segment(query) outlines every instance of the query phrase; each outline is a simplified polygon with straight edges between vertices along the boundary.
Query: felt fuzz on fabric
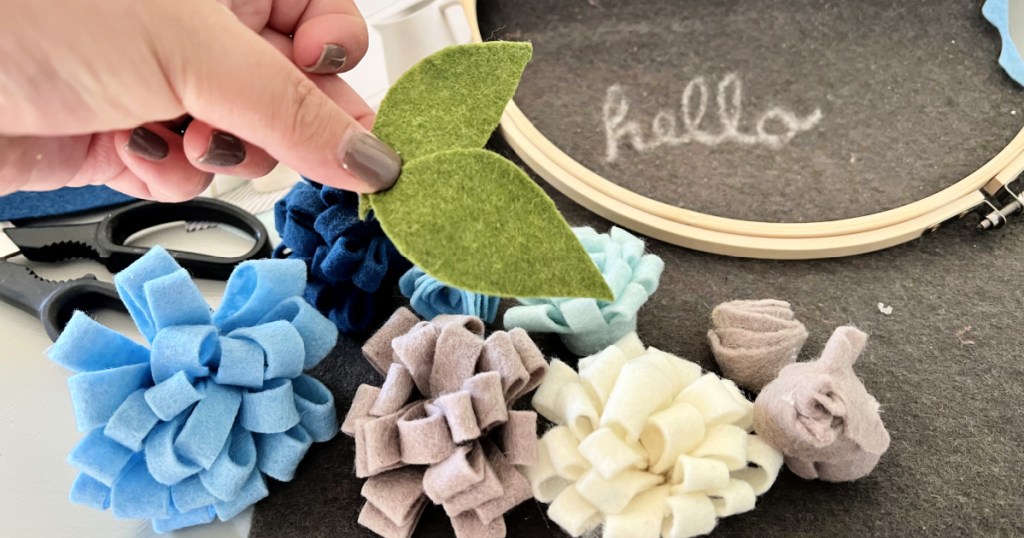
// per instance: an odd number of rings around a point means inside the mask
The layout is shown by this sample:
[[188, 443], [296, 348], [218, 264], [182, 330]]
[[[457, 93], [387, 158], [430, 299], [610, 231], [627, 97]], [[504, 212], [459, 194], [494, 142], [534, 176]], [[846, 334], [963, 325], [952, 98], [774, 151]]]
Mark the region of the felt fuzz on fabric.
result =
[[428, 57], [400, 77], [384, 97], [372, 132], [402, 155], [403, 171], [392, 189], [364, 197], [362, 213], [371, 206], [382, 227], [405, 257], [440, 281], [457, 288], [485, 295], [543, 297], [550, 296], [611, 298], [611, 293], [551, 200], [522, 170], [500, 155], [483, 149], [513, 95], [533, 49], [529, 43], [491, 42], [448, 47]]
[[356, 476], [368, 478], [361, 491], [366, 500], [358, 522], [378, 534], [387, 537], [410, 537], [428, 501], [444, 508], [459, 538], [505, 537], [504, 513], [531, 497], [530, 484], [516, 467], [537, 463], [536, 413], [511, 409], [515, 400], [537, 387], [547, 370], [547, 362], [525, 331], [495, 332], [485, 339], [482, 320], [473, 317], [443, 315], [421, 322], [411, 311], [402, 308], [363, 346], [363, 353], [376, 370], [386, 376], [382, 386], [360, 385], [341, 430], [356, 439]]
[[557, 425], [545, 433], [540, 442], [537, 465], [525, 468], [536, 499], [549, 504], [548, 517], [575, 538], [603, 524], [603, 536], [610, 538], [680, 538], [710, 533], [721, 518], [753, 510], [756, 496], [766, 492], [776, 479], [784, 457], [752, 431], [752, 405], [732, 382], [702, 371], [698, 365], [653, 348], [645, 348], [633, 332], [614, 345], [579, 361], [578, 372], [559, 360], [553, 361], [546, 377], [532, 400], [536, 410]]
[[871, 396], [853, 370], [853, 366], [866, 345], [867, 335], [854, 327], [838, 327], [827, 343], [821, 357], [814, 361], [789, 365], [759, 393], [754, 405], [754, 423], [756, 431], [768, 442], [782, 451], [788, 468], [800, 477], [835, 482], [855, 480], [870, 473], [889, 446], [890, 437], [881, 419], [877, 400]]
[[756, 392], [776, 377], [783, 367], [795, 362], [808, 336], [808, 332], [802, 323], [795, 318], [789, 303], [776, 300], [741, 300], [727, 302], [716, 306], [711, 313], [713, 328], [707, 333], [713, 354], [724, 375], [741, 387]]
[[581, 356], [594, 354], [636, 330], [638, 311], [658, 287], [664, 263], [658, 256], [644, 253], [644, 242], [621, 228], [612, 227], [608, 234], [600, 234], [588, 226], [572, 230], [601, 272], [616, 298], [612, 302], [584, 298], [520, 299], [522, 305], [511, 308], [504, 314], [505, 329], [519, 327], [531, 332], [550, 332], [559, 334], [569, 350]]
[[306, 268], [298, 260], [260, 260], [241, 263], [230, 276], [220, 308], [214, 314], [189, 276], [163, 248], [157, 247], [114, 277], [118, 292], [149, 347], [140, 345], [77, 311], [48, 354], [51, 359], [75, 372], [68, 382], [78, 428], [87, 434], [69, 455], [69, 462], [80, 470], [70, 492], [71, 501], [101, 509], [111, 508], [115, 518], [151, 519], [157, 533], [232, 518], [268, 494], [264, 475], [288, 482], [312, 443], [327, 441], [338, 432], [333, 396], [323, 384], [302, 372], [320, 363], [337, 341], [337, 328], [302, 299]]
[[486, 323], [493, 323], [500, 303], [500, 298], [466, 291], [444, 284], [417, 267], [412, 267], [402, 277], [399, 283], [402, 294], [410, 299], [410, 305], [416, 313], [428, 320], [443, 314], [476, 316]]
[[358, 194], [352, 193], [303, 181], [295, 185], [291, 192], [275, 206], [275, 225], [282, 239], [274, 254], [278, 258], [285, 257], [302, 260], [309, 269], [309, 281], [305, 291], [306, 299], [335, 323], [342, 333], [362, 332], [377, 327], [390, 310], [383, 307], [394, 285], [410, 265], [398, 252], [372, 215], [363, 221], [357, 217]]

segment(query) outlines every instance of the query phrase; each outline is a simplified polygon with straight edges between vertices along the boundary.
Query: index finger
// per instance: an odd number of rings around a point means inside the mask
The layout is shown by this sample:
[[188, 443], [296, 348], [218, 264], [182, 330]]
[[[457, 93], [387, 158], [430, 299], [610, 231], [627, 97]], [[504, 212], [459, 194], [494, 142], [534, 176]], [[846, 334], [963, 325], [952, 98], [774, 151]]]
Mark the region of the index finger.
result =
[[295, 64], [312, 73], [322, 74], [339, 73], [349, 70], [360, 62], [368, 48], [368, 36], [366, 24], [353, 0], [302, 0], [296, 1], [276, 0], [273, 4], [267, 27], [286, 35], [294, 35], [292, 56]]

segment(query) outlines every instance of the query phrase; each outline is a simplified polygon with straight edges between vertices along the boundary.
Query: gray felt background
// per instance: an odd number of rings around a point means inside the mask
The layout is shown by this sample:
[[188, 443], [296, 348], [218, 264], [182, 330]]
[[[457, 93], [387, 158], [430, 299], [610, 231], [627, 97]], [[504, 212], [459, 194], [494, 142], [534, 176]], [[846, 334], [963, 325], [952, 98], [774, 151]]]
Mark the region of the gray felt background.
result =
[[[721, 521], [713, 536], [1024, 536], [1024, 415], [1024, 337], [1020, 329], [1024, 322], [1024, 223], [1017, 222], [991, 235], [976, 235], [971, 221], [950, 224], [937, 234], [879, 253], [847, 259], [795, 262], [739, 260], [698, 253], [654, 241], [648, 247], [667, 262], [661, 287], [641, 313], [639, 333], [646, 343], [714, 368], [705, 339], [710, 309], [719, 302], [739, 298], [779, 298], [789, 300], [811, 333], [804, 355], [814, 357], [836, 325], [854, 324], [871, 334], [867, 351], [857, 365], [862, 379], [883, 406], [883, 418], [892, 435], [892, 445], [874, 474], [862, 481], [841, 485], [803, 481], [784, 471], [753, 512]], [[258, 504], [251, 533], [252, 537], [373, 536], [355, 523], [362, 502], [353, 469], [353, 442], [343, 435], [312, 449], [292, 483], [272, 485], [272, 496]], [[930, 159], [943, 158], [942, 170], [955, 170], [1002, 141], [1015, 122], [1002, 121], [995, 105], [975, 100], [962, 105], [971, 136], [951, 132], [948, 116], [920, 115], [914, 122], [948, 144], [925, 159], [888, 139], [872, 144], [872, 132], [860, 139], [867, 153], [883, 158], [889, 151], [907, 170], [935, 168]], [[498, 9], [484, 12], [491, 26], [522, 26], [523, 37], [536, 40], [539, 66], [547, 63], [540, 40], [555, 28], [531, 34], [525, 28], [544, 26], [543, 17], [586, 34], [584, 20], [595, 10], [586, 0], [504, 1], [484, 3]], [[359, 353], [361, 339], [345, 339], [315, 373], [336, 393], [339, 412], [344, 413], [359, 382], [381, 383]], [[994, 60], [992, 36], [980, 21], [979, 2], [899, 2], [891, 3], [923, 14], [925, 5], [967, 6], [956, 16], [912, 32], [918, 40], [947, 31], [943, 24], [957, 24], [957, 42], [985, 45], [988, 60]], [[872, 185], [829, 201], [831, 210], [856, 215], [866, 201], [883, 205], [915, 199], [920, 190], [939, 187], [926, 181], [879, 183], [875, 176], [846, 176]], [[853, 5], [877, 16], [882, 2], [763, 2], [782, 10], [772, 24], [795, 24], [796, 12], [785, 7], [796, 4], [849, 13], [844, 35], [865, 31]], [[562, 536], [543, 516], [542, 506], [530, 501], [507, 516], [509, 536]], [[574, 109], [524, 100], [554, 91], [539, 77], [530, 75], [520, 93], [522, 105], [548, 111], [550, 123], [582, 121]], [[694, 207], [735, 213], [741, 206], [731, 188], [716, 190], [703, 185], [691, 201]], [[606, 230], [609, 224], [548, 188], [570, 223]], [[440, 509], [430, 509], [414, 537], [452, 536]], [[735, 148], [702, 154], [702, 158], [739, 168], [746, 152]], [[761, 46], [760, 37], [750, 36], [746, 41], [707, 49], [738, 57]], [[617, 59], [610, 36], [608, 46], [584, 54], [593, 70]], [[969, 87], [970, 77], [930, 71], [930, 84]], [[780, 204], [758, 204], [759, 217], [780, 220], [794, 215]], [[737, 2], [664, 2], [634, 2], [638, 5], [729, 6], [738, 18]], [[895, 50], [876, 59], [883, 65], [932, 52]], [[553, 338], [538, 339], [550, 357], [572, 358]], [[510, 6], [544, 4], [543, 16], [519, 13], [512, 22]], [[800, 215], [811, 218], [827, 206], [813, 205], [814, 197], [801, 197]], [[984, 78], [993, 87], [1010, 85], [994, 70]], [[581, 148], [604, 139], [592, 134], [577, 134]], [[878, 312], [879, 301], [895, 308], [889, 317]], [[779, 69], [802, 65], [800, 59], [782, 60]], [[504, 144], [495, 140], [491, 147], [512, 156]], [[966, 74], [979, 68], [959, 63]], [[981, 129], [986, 121], [1000, 135]], [[803, 178], [803, 187], [815, 183], [815, 178]], [[882, 37], [894, 30], [871, 30]], [[811, 42], [822, 36], [805, 32]]]

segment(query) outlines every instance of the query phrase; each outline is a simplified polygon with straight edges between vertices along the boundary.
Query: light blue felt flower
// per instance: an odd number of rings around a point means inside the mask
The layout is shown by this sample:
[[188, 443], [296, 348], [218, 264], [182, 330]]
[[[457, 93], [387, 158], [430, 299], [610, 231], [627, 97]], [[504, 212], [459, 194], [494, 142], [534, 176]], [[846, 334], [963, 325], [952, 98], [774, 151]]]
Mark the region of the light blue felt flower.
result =
[[600, 270], [615, 296], [615, 301], [609, 302], [582, 298], [518, 299], [523, 305], [510, 308], [504, 315], [504, 325], [507, 330], [518, 326], [530, 332], [549, 332], [559, 334], [569, 350], [580, 356], [591, 355], [615, 343], [622, 337], [636, 330], [638, 310], [656, 290], [664, 267], [663, 261], [656, 255], [644, 253], [645, 247], [643, 241], [622, 229], [613, 226], [608, 234], [600, 234], [588, 227], [574, 228], [575, 234]]
[[998, 60], [999, 64], [1009, 76], [1019, 84], [1024, 86], [1024, 62], [1021, 57], [1020, 51], [1014, 41], [1010, 27], [1009, 0], [987, 0], [982, 8], [983, 15], [996, 29], [999, 33], [1002, 41]]
[[156, 248], [114, 277], [119, 294], [149, 347], [139, 344], [77, 311], [49, 353], [50, 359], [76, 372], [68, 381], [78, 429], [88, 433], [69, 455], [69, 462], [80, 470], [70, 492], [71, 501], [101, 509], [111, 508], [115, 517], [149, 519], [158, 533], [233, 517], [268, 494], [264, 475], [288, 482], [312, 443], [330, 440], [339, 430], [333, 396], [323, 384], [302, 372], [320, 363], [337, 341], [337, 327], [302, 299], [307, 269], [300, 260], [262, 260], [240, 263], [229, 279], [220, 309], [213, 313], [188, 275], [163, 248]]
[[414, 311], [429, 321], [442, 314], [465, 315], [477, 317], [488, 323], [493, 323], [500, 302], [500, 298], [462, 290], [440, 282], [417, 267], [413, 267], [402, 276], [399, 282], [401, 293], [408, 298]]

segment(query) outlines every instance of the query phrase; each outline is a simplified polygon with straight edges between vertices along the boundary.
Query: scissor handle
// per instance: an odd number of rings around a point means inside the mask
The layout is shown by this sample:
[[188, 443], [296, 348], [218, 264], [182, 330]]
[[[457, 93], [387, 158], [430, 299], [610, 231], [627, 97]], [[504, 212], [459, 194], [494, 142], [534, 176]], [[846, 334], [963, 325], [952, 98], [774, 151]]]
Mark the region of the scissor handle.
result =
[[125, 311], [124, 306], [112, 284], [100, 281], [90, 274], [74, 280], [58, 282], [41, 278], [28, 267], [0, 260], [0, 300], [31, 314], [40, 320], [48, 336], [55, 342], [76, 309], [88, 312], [103, 309]]
[[232, 257], [217, 256], [167, 249], [180, 265], [199, 278], [227, 279], [238, 263], [249, 259], [270, 257], [271, 249], [268, 233], [264, 225], [256, 217], [229, 203], [209, 198], [198, 198], [180, 203], [138, 202], [113, 211], [99, 223], [96, 233], [96, 243], [102, 256], [106, 255], [105, 266], [113, 272], [122, 270], [147, 252], [149, 247], [123, 245], [127, 239], [140, 231], [164, 224], [180, 221], [205, 221], [228, 225], [237, 228], [254, 237], [254, 246], [243, 255]]

